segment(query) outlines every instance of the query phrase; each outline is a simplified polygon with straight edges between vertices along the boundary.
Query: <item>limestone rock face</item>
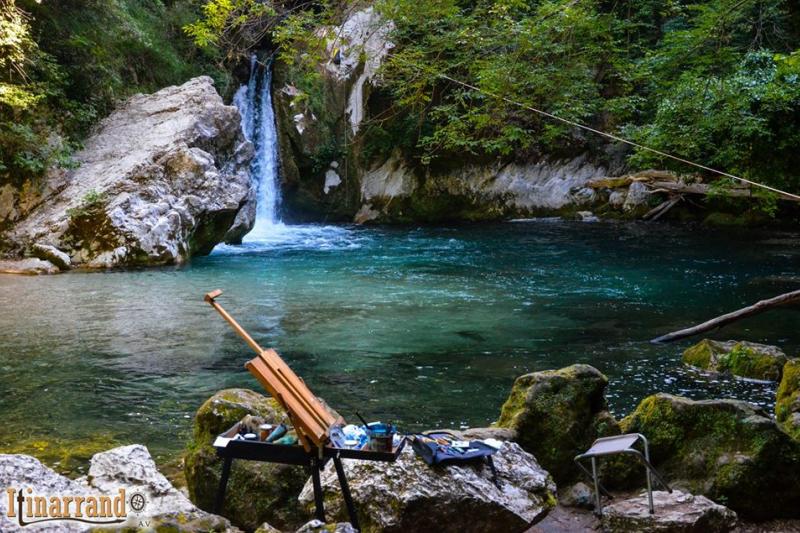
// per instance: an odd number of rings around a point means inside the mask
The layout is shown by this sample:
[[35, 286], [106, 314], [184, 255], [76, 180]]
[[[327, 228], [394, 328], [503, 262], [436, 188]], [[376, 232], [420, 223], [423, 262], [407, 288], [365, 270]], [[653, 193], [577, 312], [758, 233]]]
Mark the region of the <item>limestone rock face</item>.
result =
[[[233, 533], [238, 532], [226, 519], [201, 511], [176, 489], [158, 471], [147, 449], [141, 445], [129, 445], [93, 455], [88, 476], [79, 480], [72, 480], [55, 472], [32, 457], [24, 455], [0, 455], [0, 483], [5, 487], [20, 489], [33, 488], [33, 495], [52, 496], [101, 496], [120, 497], [120, 489], [125, 489], [125, 496], [130, 502], [130, 496], [137, 493], [144, 497], [144, 508], [136, 512], [128, 501], [125, 505], [127, 519], [123, 523], [102, 525], [102, 531], [127, 531], [138, 529], [144, 520], [152, 530], [198, 532], [216, 531]], [[74, 521], [57, 521], [21, 527], [15, 518], [8, 517], [7, 506], [8, 499], [5, 495], [0, 500], [0, 529], [4, 532], [22, 531], [83, 532], [92, 530], [100, 526]]]
[[[202, 509], [212, 511], [221, 473], [222, 463], [212, 445], [214, 438], [248, 415], [261, 418], [264, 422], [277, 424], [284, 418], [284, 412], [274, 400], [247, 389], [228, 389], [216, 393], [199, 408], [194, 420], [193, 437], [184, 457], [184, 471], [190, 496], [193, 502]], [[309, 474], [302, 467], [249, 461], [234, 461], [228, 483], [225, 502], [221, 514], [231, 519], [235, 525], [253, 531], [265, 522], [281, 529], [297, 527], [305, 521], [306, 515], [296, 500]]]
[[18, 490], [25, 490], [30, 487], [38, 495], [64, 494], [80, 496], [90, 494], [89, 490], [84, 486], [70, 479], [60, 475], [44, 465], [35, 458], [25, 455], [0, 454], [0, 484], [4, 489], [4, 494], [0, 501], [0, 531], [7, 532], [25, 531], [50, 532], [62, 532], [84, 531], [87, 527], [75, 522], [53, 522], [32, 526], [20, 527], [17, 518], [9, 518], [8, 513], [8, 498], [5, 492], [5, 488], [14, 488]]
[[800, 441], [800, 359], [792, 359], [784, 366], [782, 378], [777, 393], [775, 413], [778, 422], [788, 434], [792, 436], [795, 440]]
[[143, 520], [149, 522], [151, 528], [156, 529], [205, 532], [206, 531], [238, 531], [224, 518], [200, 510], [169, 482], [158, 470], [147, 449], [143, 445], [135, 444], [121, 447], [97, 454], [92, 457], [87, 480], [91, 488], [99, 492], [110, 494], [116, 493], [120, 487], [125, 487], [128, 495], [138, 493], [143, 495], [146, 503], [144, 509], [130, 518], [130, 525], [136, 526]]
[[[421, 531], [456, 532], [519, 531], [543, 518], [555, 504], [555, 485], [547, 472], [537, 463], [536, 459], [514, 443], [506, 443], [493, 457], [498, 473], [499, 488], [493, 483], [490, 469], [484, 464], [431, 467], [418, 458], [408, 444], [395, 463], [344, 460], [343, 464], [357, 510], [362, 531], [366, 533]], [[329, 462], [322, 474], [325, 508], [329, 519], [346, 522], [348, 518], [333, 464]], [[313, 508], [313, 488], [309, 479], [300, 496], [300, 500], [309, 510]]]
[[692, 493], [705, 495], [715, 501], [723, 502], [742, 517], [752, 519], [800, 517], [800, 481], [800, 443], [793, 440], [784, 432], [763, 412], [744, 402], [732, 400], [715, 400], [695, 401], [667, 394], [656, 394], [643, 400], [632, 414], [622, 420], [621, 427], [624, 433], [641, 432], [649, 439], [651, 460], [672, 486], [688, 489]]
[[180, 86], [168, 87], [150, 95], [136, 95], [103, 120], [75, 158], [79, 166], [59, 178], [59, 183], [50, 187], [38, 205], [15, 223], [6, 236], [11, 243], [10, 254], [28, 254], [36, 243], [44, 242], [67, 255], [73, 264], [100, 268], [124, 265], [146, 265], [179, 263], [196, 254], [207, 254], [227, 233], [250, 192], [249, 163], [254, 150], [241, 134], [239, 113], [235, 107], [224, 105], [210, 78], [200, 76]]
[[588, 365], [578, 364], [558, 370], [535, 372], [517, 378], [508, 399], [503, 406], [497, 426], [515, 430], [517, 442], [527, 451], [534, 454], [541, 463], [559, 483], [577, 478], [580, 474], [573, 462], [574, 457], [588, 448], [596, 438], [620, 433], [618, 425], [607, 409], [607, 404], [604, 393], [609, 381], [600, 371]]
[[682, 358], [684, 363], [693, 366], [714, 372], [723, 372], [746, 378], [774, 381], [780, 381], [783, 368], [788, 359], [784, 352], [774, 346], [742, 341], [728, 341], [724, 342], [705, 339], [685, 350]]
[[604, 530], [610, 533], [637, 532], [645, 531], [667, 533], [724, 533], [730, 531], [737, 525], [737, 514], [725, 507], [717, 504], [703, 496], [698, 496], [674, 490], [671, 494], [665, 491], [655, 491], [653, 495], [655, 514], [650, 515], [647, 494], [643, 493], [636, 497], [624, 500], [615, 501], [603, 508], [602, 522]]
[[61, 270], [69, 270], [71, 267], [71, 261], [68, 255], [53, 246], [39, 243], [35, 243], [31, 249], [31, 253], [36, 257], [44, 261], [48, 261]]

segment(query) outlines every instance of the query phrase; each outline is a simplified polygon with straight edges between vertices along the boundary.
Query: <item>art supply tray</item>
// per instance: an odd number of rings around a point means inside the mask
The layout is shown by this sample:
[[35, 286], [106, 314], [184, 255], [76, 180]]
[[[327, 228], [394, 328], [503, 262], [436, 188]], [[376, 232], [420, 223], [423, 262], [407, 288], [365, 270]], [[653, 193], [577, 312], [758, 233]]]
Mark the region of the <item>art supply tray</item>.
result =
[[[240, 429], [240, 423], [237, 423], [225, 432], [219, 435], [213, 444], [219, 456], [252, 460], [279, 462], [284, 464], [303, 465], [310, 465], [312, 457], [316, 455], [308, 452], [299, 444], [289, 445], [270, 443], [258, 440], [235, 439]], [[338, 448], [330, 446], [322, 447], [322, 459], [334, 458], [388, 462], [394, 462], [398, 458], [406, 443], [406, 437], [402, 437], [397, 445], [390, 451], [380, 452], [367, 449]]]

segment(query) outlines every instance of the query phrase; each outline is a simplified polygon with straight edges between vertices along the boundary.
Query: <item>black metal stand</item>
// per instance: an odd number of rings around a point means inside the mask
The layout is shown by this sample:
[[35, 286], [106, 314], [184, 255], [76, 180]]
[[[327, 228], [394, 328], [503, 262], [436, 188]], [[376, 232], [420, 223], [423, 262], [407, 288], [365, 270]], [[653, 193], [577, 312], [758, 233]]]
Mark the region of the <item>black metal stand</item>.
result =
[[[228, 481], [233, 459], [241, 459], [304, 466], [310, 469], [314, 494], [315, 510], [315, 518], [325, 523], [324, 496], [322, 489], [320, 473], [328, 460], [332, 460], [335, 468], [350, 522], [354, 529], [360, 530], [357, 514], [342, 463], [342, 458], [387, 462], [395, 461], [406, 444], [404, 439], [392, 452], [377, 452], [365, 450], [340, 449], [327, 447], [323, 448], [321, 453], [306, 452], [301, 446], [285, 446], [257, 441], [231, 440], [224, 446], [216, 447], [217, 455], [224, 459], [219, 485], [215, 500], [214, 511], [217, 515], [222, 511]], [[238, 424], [220, 436], [229, 439], [238, 434]]]

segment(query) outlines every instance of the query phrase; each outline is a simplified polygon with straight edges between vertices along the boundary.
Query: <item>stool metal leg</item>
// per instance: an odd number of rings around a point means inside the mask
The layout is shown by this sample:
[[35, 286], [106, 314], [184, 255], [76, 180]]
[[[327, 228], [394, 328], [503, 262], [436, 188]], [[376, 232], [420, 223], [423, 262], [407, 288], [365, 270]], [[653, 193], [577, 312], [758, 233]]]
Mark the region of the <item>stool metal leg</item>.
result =
[[599, 517], [602, 513], [601, 495], [600, 491], [598, 474], [597, 469], [597, 461], [596, 457], [591, 457], [592, 471], [592, 475], [594, 483], [594, 487], [596, 499], [596, 507], [595, 512]]
[[644, 444], [644, 453], [646, 461], [645, 465], [647, 486], [648, 495], [649, 511], [651, 515], [654, 514], [654, 508], [652, 488], [651, 473], [649, 453], [649, 448], [647, 439], [642, 435], [640, 436]]

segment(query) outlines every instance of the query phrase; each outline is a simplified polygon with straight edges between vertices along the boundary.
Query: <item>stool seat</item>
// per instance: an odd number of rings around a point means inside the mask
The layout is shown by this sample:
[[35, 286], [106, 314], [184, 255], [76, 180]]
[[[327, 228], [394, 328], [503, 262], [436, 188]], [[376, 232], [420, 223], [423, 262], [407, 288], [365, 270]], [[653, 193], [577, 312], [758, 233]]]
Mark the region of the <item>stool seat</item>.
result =
[[595, 440], [590, 449], [583, 454], [585, 456], [598, 456], [624, 452], [632, 447], [639, 439], [639, 434], [624, 434], [622, 435], [602, 438]]
[[[658, 482], [671, 494], [672, 490], [666, 483], [650, 462], [648, 441], [644, 435], [637, 433], [600, 438], [594, 441], [590, 448], [582, 454], [576, 456], [574, 460], [578, 467], [593, 480], [596, 500], [595, 511], [597, 515], [602, 514], [601, 493], [611, 498], [611, 494], [606, 490], [600, 482], [597, 462], [599, 457], [617, 454], [630, 454], [637, 458], [645, 467], [649, 507], [650, 513], [654, 513], [651, 476], [655, 477]], [[591, 471], [584, 467], [581, 461], [587, 458], [591, 460]], [[639, 440], [643, 442], [644, 454], [634, 447]]]

